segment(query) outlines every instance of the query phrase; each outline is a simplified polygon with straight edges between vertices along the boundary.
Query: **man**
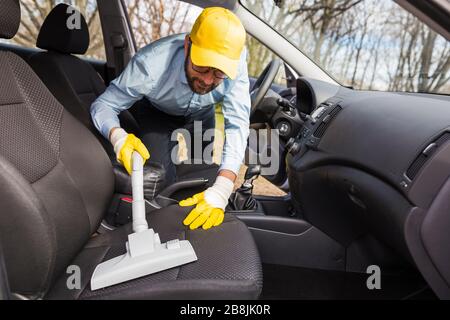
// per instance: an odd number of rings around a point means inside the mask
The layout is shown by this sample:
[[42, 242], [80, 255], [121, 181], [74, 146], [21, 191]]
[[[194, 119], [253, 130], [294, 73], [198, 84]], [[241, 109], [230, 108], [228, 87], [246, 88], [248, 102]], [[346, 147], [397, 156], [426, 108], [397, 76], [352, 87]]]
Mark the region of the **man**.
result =
[[[112, 144], [119, 160], [130, 174], [131, 168], [131, 155], [133, 151], [139, 152], [146, 161], [150, 156], [147, 146], [152, 154], [152, 159], [165, 165], [168, 177], [173, 179], [175, 175], [175, 168], [170, 156], [175, 143], [170, 138], [173, 130], [182, 127], [192, 128], [194, 121], [202, 121], [203, 129], [214, 128], [214, 105], [221, 101], [225, 122], [225, 141], [221, 165], [215, 183], [206, 190], [180, 202], [181, 206], [195, 206], [183, 222], [192, 229], [202, 226], [205, 230], [222, 223], [225, 209], [244, 155], [249, 131], [250, 98], [245, 49], [245, 30], [238, 18], [229, 10], [217, 7], [204, 9], [196, 21], [190, 33], [166, 37], [142, 48], [132, 59], [124, 71], [91, 106], [91, 114], [96, 127]], [[143, 129], [142, 141], [120, 127], [117, 115], [143, 98], [151, 103], [137, 111], [137, 120]]]

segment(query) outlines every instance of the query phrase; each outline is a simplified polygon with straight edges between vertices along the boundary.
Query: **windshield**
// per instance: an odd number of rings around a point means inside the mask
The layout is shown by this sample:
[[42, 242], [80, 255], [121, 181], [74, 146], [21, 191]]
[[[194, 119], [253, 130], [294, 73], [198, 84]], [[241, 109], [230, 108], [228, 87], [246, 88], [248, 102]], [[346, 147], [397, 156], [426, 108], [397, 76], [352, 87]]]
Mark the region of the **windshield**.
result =
[[266, 22], [319, 65], [343, 85], [357, 89], [391, 91], [422, 92], [450, 94], [450, 45], [448, 41], [395, 3], [389, 0], [241, 0], [242, 5]]

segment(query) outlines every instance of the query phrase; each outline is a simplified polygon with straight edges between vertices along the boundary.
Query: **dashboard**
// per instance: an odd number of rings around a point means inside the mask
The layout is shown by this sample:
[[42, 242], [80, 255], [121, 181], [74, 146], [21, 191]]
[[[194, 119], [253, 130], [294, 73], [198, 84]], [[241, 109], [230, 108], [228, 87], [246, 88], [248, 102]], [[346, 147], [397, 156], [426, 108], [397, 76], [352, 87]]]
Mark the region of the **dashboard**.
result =
[[345, 246], [349, 246], [357, 239], [368, 233], [373, 235], [419, 269], [435, 291], [442, 296], [450, 297], [450, 175], [450, 97], [437, 95], [357, 91], [300, 77], [297, 81], [297, 94], [289, 100], [295, 104], [298, 112], [306, 114], [303, 125], [286, 143], [288, 178], [293, 204], [305, 219]]

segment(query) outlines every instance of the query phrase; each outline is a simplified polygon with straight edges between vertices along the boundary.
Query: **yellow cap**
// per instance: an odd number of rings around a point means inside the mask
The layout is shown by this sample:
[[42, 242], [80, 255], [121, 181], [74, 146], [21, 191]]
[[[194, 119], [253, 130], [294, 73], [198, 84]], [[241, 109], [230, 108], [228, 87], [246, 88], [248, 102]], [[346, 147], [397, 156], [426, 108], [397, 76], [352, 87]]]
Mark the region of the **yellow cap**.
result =
[[229, 10], [219, 7], [211, 7], [203, 10], [195, 22], [190, 35], [192, 43], [191, 52], [191, 58], [194, 65], [212, 67], [220, 70], [232, 79], [236, 78], [241, 53], [244, 46], [246, 33], [244, 28], [238, 17]]

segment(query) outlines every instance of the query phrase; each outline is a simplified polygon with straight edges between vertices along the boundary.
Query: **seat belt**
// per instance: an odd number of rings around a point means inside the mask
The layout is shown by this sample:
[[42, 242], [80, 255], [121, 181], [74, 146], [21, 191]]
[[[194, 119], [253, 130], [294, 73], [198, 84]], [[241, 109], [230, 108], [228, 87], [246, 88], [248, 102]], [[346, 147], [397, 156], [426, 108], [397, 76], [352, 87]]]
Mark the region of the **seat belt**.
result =
[[124, 36], [122, 34], [118, 33], [114, 33], [111, 37], [111, 41], [112, 43], [114, 56], [115, 74], [116, 77], [121, 74], [124, 69], [126, 64], [125, 57], [125, 52], [128, 47], [128, 42]]

